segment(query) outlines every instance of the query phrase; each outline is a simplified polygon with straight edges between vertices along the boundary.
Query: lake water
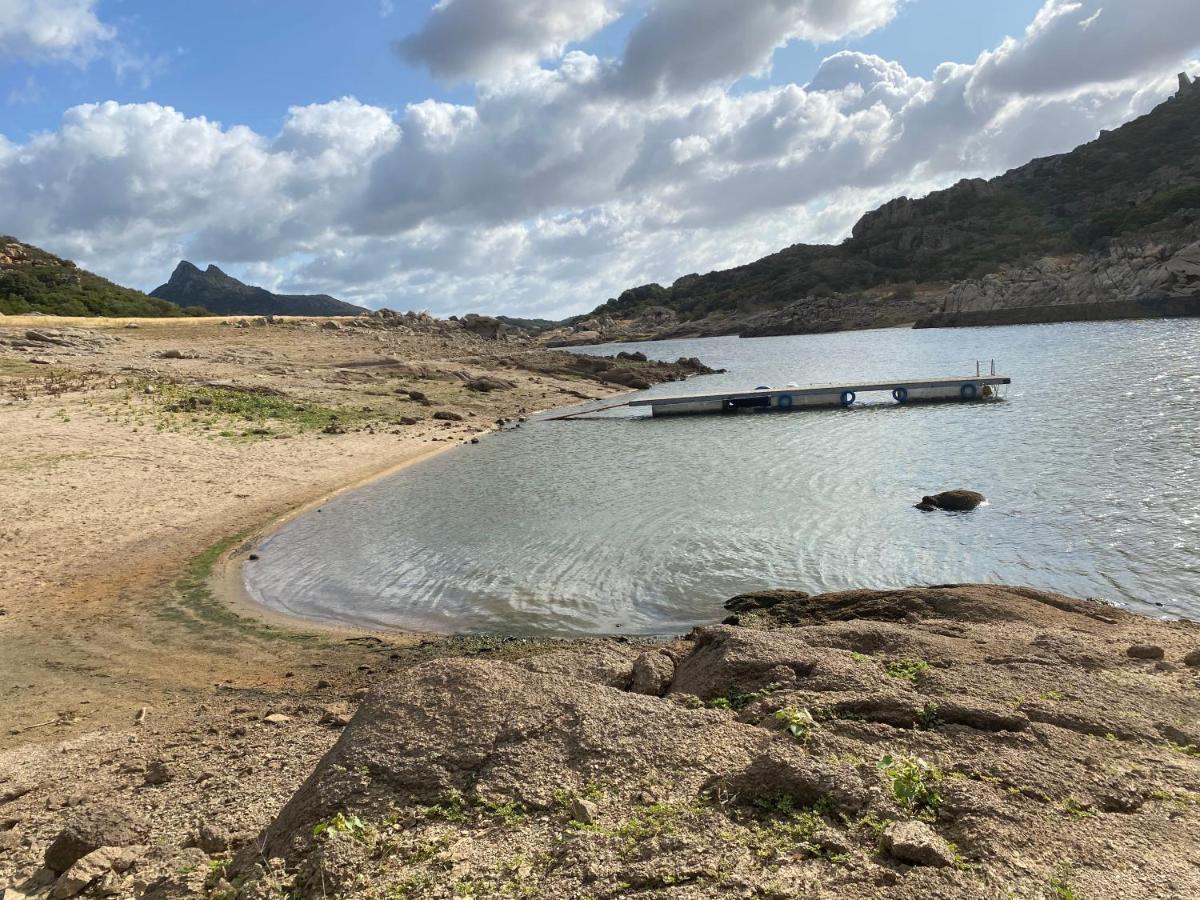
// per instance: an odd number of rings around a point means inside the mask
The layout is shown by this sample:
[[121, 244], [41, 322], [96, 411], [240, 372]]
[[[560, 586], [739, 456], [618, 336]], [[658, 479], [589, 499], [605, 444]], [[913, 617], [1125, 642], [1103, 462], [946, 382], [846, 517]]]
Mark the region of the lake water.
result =
[[[784, 587], [813, 591], [971, 581], [1014, 583], [1109, 600], [1148, 614], [1200, 618], [1200, 319], [944, 330], [891, 330], [758, 339], [716, 338], [588, 348], [597, 354], [636, 349], [664, 360], [693, 355], [729, 373], [654, 388], [667, 392], [974, 373], [977, 358], [1013, 377], [1004, 402], [899, 407], [889, 402], [838, 410], [653, 419], [624, 410], [592, 421], [536, 422], [456, 450], [339, 498], [285, 526], [267, 541], [246, 574], [251, 593], [267, 606], [324, 621], [447, 631], [662, 634], [721, 619], [726, 598], [752, 589]], [[912, 508], [923, 494], [958, 487], [980, 490], [991, 503], [970, 514], [923, 513]]]

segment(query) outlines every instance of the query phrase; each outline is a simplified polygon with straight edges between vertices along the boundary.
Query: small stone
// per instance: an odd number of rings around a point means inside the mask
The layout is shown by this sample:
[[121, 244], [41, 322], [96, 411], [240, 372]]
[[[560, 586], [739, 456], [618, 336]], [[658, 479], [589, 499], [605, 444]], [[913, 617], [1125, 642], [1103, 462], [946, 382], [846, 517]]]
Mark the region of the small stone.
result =
[[665, 693], [674, 677], [675, 668], [673, 660], [665, 654], [658, 651], [650, 651], [640, 654], [634, 662], [631, 688], [631, 692], [661, 697]]
[[447, 421], [456, 422], [463, 421], [463, 417], [461, 414], [450, 411], [440, 410], [432, 414], [433, 419], [441, 421]]
[[569, 812], [572, 820], [586, 824], [594, 824], [597, 820], [597, 808], [595, 804], [587, 800], [579, 798], [574, 798], [571, 803]]
[[346, 727], [349, 723], [352, 715], [346, 707], [339, 705], [332, 705], [324, 708], [319, 724], [340, 728]]
[[1196, 648], [1189, 652], [1183, 659], [1184, 664], [1190, 667], [1200, 667], [1200, 648]]
[[331, 682], [325, 679], [319, 679], [314, 686], [316, 690], [320, 690], [327, 689], [331, 687]]
[[53, 900], [63, 900], [77, 895], [112, 872], [121, 873], [129, 870], [141, 854], [131, 848], [117, 847], [98, 848], [77, 861], [65, 872], [56, 881], [50, 895]]
[[44, 365], [50, 365], [53, 363], [49, 359], [42, 357], [31, 357], [28, 361], [33, 364]]
[[291, 721], [291, 717], [281, 713], [271, 713], [263, 717], [263, 721], [275, 725], [282, 725]]
[[152, 786], [165, 784], [174, 779], [174, 773], [166, 761], [162, 760], [154, 760], [147, 766], [144, 777], [145, 784]]
[[1128, 657], [1135, 659], [1152, 660], [1160, 660], [1164, 658], [1164, 650], [1160, 647], [1156, 645], [1144, 644], [1137, 644], [1129, 647], [1126, 652]]
[[228, 830], [210, 822], [203, 822], [198, 827], [190, 842], [190, 846], [196, 847], [210, 855], [220, 854], [230, 850], [233, 846], [241, 841], [240, 836], [233, 835]]
[[948, 844], [925, 823], [917, 821], [899, 821], [891, 824], [884, 830], [881, 841], [882, 850], [896, 860], [914, 865], [940, 867], [951, 866], [955, 861], [955, 854]]

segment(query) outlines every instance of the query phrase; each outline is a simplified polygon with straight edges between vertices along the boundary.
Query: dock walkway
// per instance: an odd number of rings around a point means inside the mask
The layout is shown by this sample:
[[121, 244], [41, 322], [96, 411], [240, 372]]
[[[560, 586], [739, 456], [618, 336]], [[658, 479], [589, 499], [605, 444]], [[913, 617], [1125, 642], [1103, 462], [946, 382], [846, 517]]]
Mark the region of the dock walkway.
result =
[[1010, 378], [997, 375], [974, 375], [976, 376], [906, 379], [853, 383], [793, 386], [776, 389], [761, 387], [747, 391], [648, 397], [629, 401], [629, 407], [651, 407], [653, 416], [713, 413], [735, 413], [741, 411], [784, 411], [809, 408], [854, 406], [860, 395], [876, 392], [890, 392], [891, 399], [899, 404], [954, 400], [968, 402], [992, 399], [997, 396], [996, 387], [1012, 383]]

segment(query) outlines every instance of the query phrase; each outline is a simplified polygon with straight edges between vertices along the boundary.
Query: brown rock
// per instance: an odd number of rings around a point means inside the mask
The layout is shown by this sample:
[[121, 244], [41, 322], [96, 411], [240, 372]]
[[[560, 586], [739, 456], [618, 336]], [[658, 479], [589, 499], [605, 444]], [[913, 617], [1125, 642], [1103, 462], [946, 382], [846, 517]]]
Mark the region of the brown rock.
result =
[[576, 798], [571, 802], [569, 813], [572, 820], [578, 822], [589, 824], [594, 824], [597, 820], [597, 808], [595, 804], [587, 800], [580, 798]]
[[1151, 660], [1162, 660], [1164, 657], [1164, 650], [1159, 646], [1148, 644], [1137, 644], [1129, 647], [1126, 652], [1129, 657], [1134, 659]]
[[145, 772], [144, 779], [147, 785], [155, 786], [164, 784], [172, 780], [174, 776], [174, 772], [167, 762], [163, 760], [155, 760], [148, 765]]
[[44, 853], [45, 865], [56, 872], [64, 872], [80, 859], [101, 847], [123, 847], [143, 843], [150, 832], [146, 822], [130, 810], [117, 806], [106, 805], [80, 809], [75, 812]]
[[670, 685], [675, 669], [673, 660], [664, 653], [657, 651], [649, 651], [638, 656], [634, 663], [630, 690], [635, 693], [657, 696], [665, 694]]
[[927, 512], [936, 509], [948, 511], [970, 511], [975, 509], [986, 501], [985, 496], [977, 492], [961, 489], [957, 489], [923, 497], [917, 508]]
[[954, 865], [955, 855], [951, 847], [925, 823], [918, 821], [901, 821], [892, 823], [884, 830], [881, 841], [881, 850], [896, 860], [913, 865], [940, 867]]
[[1183, 660], [1184, 664], [1191, 667], [1200, 667], [1200, 648], [1196, 648], [1188, 653]]
[[55, 882], [50, 895], [53, 900], [62, 900], [75, 896], [113, 872], [120, 874], [129, 870], [140, 856], [141, 848], [111, 847], [106, 846], [94, 850], [71, 865]]

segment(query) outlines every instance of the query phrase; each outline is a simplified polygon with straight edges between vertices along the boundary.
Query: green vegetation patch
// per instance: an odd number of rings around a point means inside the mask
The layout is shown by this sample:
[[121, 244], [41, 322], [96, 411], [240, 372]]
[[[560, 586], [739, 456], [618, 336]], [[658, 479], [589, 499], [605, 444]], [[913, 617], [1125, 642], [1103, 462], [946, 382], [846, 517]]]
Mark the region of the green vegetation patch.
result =
[[919, 817], [934, 818], [942, 800], [939, 786], [944, 777], [940, 769], [917, 756], [905, 755], [895, 756], [888, 754], [880, 760], [879, 767], [889, 785], [893, 798], [904, 808]]
[[276, 627], [254, 618], [240, 615], [221, 602], [212, 592], [210, 581], [216, 563], [222, 555], [243, 541], [249, 532], [241, 532], [216, 543], [190, 561], [182, 576], [175, 582], [175, 597], [157, 610], [160, 617], [207, 636], [226, 647], [230, 633], [266, 641], [288, 641], [306, 644], [317, 644], [325, 640], [320, 636]]
[[351, 426], [378, 419], [378, 413], [370, 408], [333, 407], [295, 399], [279, 393], [224, 386], [191, 386], [160, 382], [148, 383], [164, 421], [160, 422], [160, 429], [176, 424], [182, 416], [190, 423], [217, 430], [224, 436], [264, 437], [276, 434], [275, 428], [291, 433], [319, 432], [342, 433]]
[[912, 682], [916, 682], [920, 676], [931, 669], [930, 663], [920, 659], [903, 658], [889, 662], [885, 666], [885, 673], [891, 677]]
[[[177, 305], [116, 284], [30, 245], [20, 243], [20, 249], [25, 259], [19, 263], [0, 266], [0, 314], [19, 315], [35, 312], [64, 316], [163, 317], [204, 316], [208, 312], [198, 307], [182, 308]], [[0, 235], [0, 250], [20, 242], [11, 236]]]

